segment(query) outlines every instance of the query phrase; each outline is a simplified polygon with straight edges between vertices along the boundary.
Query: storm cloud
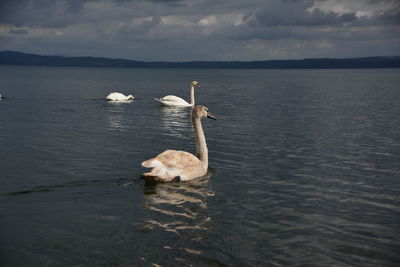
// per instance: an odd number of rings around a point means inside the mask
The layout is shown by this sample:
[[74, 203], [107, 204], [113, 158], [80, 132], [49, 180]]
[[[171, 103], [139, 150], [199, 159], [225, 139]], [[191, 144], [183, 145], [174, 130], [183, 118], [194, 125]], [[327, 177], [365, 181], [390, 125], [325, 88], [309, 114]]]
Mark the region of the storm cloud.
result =
[[395, 0], [253, 0], [246, 1], [238, 0], [118, 0], [111, 1], [100, 0], [15, 0], [0, 2], [0, 50], [12, 50], [42, 54], [53, 54], [75, 56], [98, 56], [153, 61], [161, 60], [178, 61], [201, 60], [258, 60], [321, 57], [350, 57], [400, 54], [400, 11], [399, 2]]

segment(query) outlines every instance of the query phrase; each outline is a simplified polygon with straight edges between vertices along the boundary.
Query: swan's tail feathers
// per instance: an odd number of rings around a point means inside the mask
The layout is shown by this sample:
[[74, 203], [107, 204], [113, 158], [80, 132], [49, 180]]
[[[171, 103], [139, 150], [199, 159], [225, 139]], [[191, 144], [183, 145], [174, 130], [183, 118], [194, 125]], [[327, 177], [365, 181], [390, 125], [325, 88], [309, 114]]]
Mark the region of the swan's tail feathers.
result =
[[141, 163], [141, 166], [148, 168], [152, 168], [151, 164], [150, 164], [152, 160], [152, 159], [145, 161]]
[[154, 98], [155, 100], [161, 103], [162, 101], [162, 99], [160, 98]]
[[151, 168], [160, 167], [162, 166], [161, 161], [160, 163], [157, 159], [153, 158], [151, 159], [150, 159], [141, 163], [142, 166], [147, 168]]

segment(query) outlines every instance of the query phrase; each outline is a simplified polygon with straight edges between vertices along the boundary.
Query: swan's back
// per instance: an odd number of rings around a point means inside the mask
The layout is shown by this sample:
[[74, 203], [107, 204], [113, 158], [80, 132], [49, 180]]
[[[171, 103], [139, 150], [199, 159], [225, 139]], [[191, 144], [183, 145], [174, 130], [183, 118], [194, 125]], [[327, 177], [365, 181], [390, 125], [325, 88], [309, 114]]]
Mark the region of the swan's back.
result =
[[165, 101], [176, 102], [186, 102], [185, 100], [179, 97], [172, 95], [168, 95], [166, 96], [162, 97], [164, 98], [160, 98]]
[[172, 95], [167, 95], [167, 96], [160, 98], [155, 98], [155, 100], [156, 100], [162, 104], [168, 106], [190, 106], [192, 105], [183, 99], [179, 97]]
[[199, 165], [200, 161], [199, 159], [190, 153], [184, 151], [172, 150], [166, 150], [155, 157], [144, 162], [142, 164], [143, 167], [152, 168], [156, 167], [175, 168], [181, 168], [194, 167]]
[[112, 101], [124, 101], [133, 99], [133, 97], [131, 96], [125, 96], [124, 94], [116, 92], [112, 92], [114, 93], [110, 93], [106, 98], [107, 100]]
[[203, 175], [202, 164], [200, 160], [196, 157], [190, 153], [183, 151], [171, 150], [167, 150], [153, 158], [146, 161], [142, 163], [142, 167], [152, 168], [152, 171], [148, 173], [144, 173], [143, 175], [149, 177], [153, 177], [157, 180], [162, 181], [170, 181], [178, 177], [179, 177], [181, 181], [185, 181], [190, 180], [196, 177]]

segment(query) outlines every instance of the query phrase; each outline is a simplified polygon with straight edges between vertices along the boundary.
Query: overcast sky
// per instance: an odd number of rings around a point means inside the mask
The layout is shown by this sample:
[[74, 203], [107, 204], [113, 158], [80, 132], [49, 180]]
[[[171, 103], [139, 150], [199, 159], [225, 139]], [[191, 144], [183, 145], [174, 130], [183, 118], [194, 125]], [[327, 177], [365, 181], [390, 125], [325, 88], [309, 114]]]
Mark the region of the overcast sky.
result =
[[400, 55], [400, 0], [112, 0], [0, 0], [0, 50], [11, 50], [49, 55], [87, 56], [98, 56], [152, 61], [229, 60], [253, 60], [292, 59], [330, 57], [349, 57], [391, 55]]

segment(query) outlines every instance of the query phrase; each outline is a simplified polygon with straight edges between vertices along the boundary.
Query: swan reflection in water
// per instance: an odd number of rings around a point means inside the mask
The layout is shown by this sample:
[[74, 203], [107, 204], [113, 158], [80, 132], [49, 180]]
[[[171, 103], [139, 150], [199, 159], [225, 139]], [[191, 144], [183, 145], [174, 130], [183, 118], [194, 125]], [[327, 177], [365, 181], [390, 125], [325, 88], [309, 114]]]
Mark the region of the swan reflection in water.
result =
[[208, 184], [211, 173], [210, 170], [206, 176], [187, 182], [178, 182], [160, 183], [146, 180], [144, 188], [145, 200], [145, 208], [156, 212], [155, 216], [147, 221], [147, 227], [160, 227], [169, 232], [173, 232], [179, 235], [181, 230], [196, 229], [207, 230], [207, 223], [210, 219], [207, 214], [207, 206], [206, 202], [209, 197], [214, 195]]
[[[212, 176], [210, 170], [205, 176], [188, 182], [180, 182], [158, 183], [146, 180], [144, 187], [145, 208], [148, 214], [144, 224], [144, 228], [154, 233], [157, 237], [160, 246], [169, 251], [168, 255], [199, 255], [203, 253], [199, 250], [199, 241], [201, 241], [211, 226], [211, 219], [208, 214], [207, 209], [207, 199], [215, 194], [209, 186], [209, 178]], [[184, 259], [174, 256], [174, 260], [182, 262]]]
[[187, 128], [192, 128], [191, 115], [191, 108], [183, 107], [173, 107], [164, 106], [160, 107], [162, 123], [162, 134], [164, 135], [178, 137], [186, 140], [191, 138], [187, 133]]
[[118, 131], [125, 131], [128, 129], [128, 125], [129, 121], [127, 118], [126, 111], [126, 105], [124, 105], [125, 101], [110, 101], [108, 102], [107, 103], [107, 114], [108, 128], [109, 130]]

